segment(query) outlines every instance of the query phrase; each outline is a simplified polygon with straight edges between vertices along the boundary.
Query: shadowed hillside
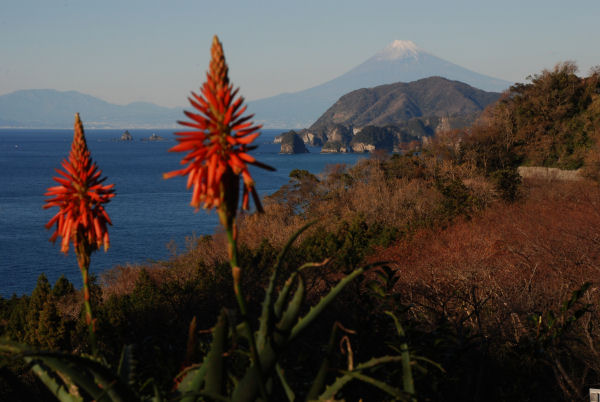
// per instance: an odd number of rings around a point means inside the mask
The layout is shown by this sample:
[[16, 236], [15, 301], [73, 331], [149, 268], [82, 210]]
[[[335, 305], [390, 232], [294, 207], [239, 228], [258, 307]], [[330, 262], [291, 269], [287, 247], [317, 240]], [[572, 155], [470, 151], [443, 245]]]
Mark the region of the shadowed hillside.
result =
[[448, 80], [441, 77], [431, 77], [408, 83], [398, 83], [353, 91], [343, 96], [332, 106], [311, 126], [309, 130], [315, 130], [328, 125], [337, 124], [356, 127], [373, 126], [381, 126], [401, 124], [410, 119], [418, 117], [461, 117], [464, 121], [474, 120], [485, 107], [499, 99], [500, 93], [487, 92], [474, 88], [461, 82]]

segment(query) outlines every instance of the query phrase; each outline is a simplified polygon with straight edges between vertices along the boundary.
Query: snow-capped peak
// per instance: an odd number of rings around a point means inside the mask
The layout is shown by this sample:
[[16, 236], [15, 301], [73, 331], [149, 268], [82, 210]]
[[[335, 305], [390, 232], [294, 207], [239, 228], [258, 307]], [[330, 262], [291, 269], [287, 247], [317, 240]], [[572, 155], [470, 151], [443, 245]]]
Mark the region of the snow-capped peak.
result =
[[417, 58], [418, 56], [419, 50], [415, 43], [411, 41], [407, 40], [395, 40], [381, 51], [376, 54], [375, 57], [378, 60], [391, 60], [403, 58], [412, 57]]

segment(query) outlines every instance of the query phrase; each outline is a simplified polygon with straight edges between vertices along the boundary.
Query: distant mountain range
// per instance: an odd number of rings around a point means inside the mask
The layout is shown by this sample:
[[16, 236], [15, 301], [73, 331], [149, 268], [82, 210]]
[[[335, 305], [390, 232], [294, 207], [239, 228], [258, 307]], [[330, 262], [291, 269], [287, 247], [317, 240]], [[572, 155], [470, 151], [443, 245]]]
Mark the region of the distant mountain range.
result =
[[409, 82], [433, 76], [438, 76], [463, 82], [481, 90], [500, 92], [508, 88], [513, 83], [477, 73], [437, 57], [418, 48], [413, 42], [396, 40], [369, 59], [341, 76], [325, 83], [299, 92], [282, 94], [276, 96], [249, 102], [249, 110], [256, 115], [256, 121], [265, 125], [265, 127], [294, 128], [309, 127], [326, 110], [343, 95], [354, 90], [399, 82]]
[[[255, 122], [263, 124], [265, 128], [298, 128], [310, 126], [332, 105], [343, 95], [354, 90], [399, 82], [408, 82], [432, 76], [439, 76], [464, 82], [476, 88], [491, 91], [501, 91], [509, 87], [512, 83], [479, 74], [439, 58], [419, 49], [412, 41], [394, 41], [387, 47], [356, 67], [335, 79], [309, 89], [293, 93], [288, 93], [249, 102], [249, 111], [255, 114]], [[176, 126], [176, 121], [183, 117], [181, 108], [167, 108], [144, 102], [137, 102], [126, 105], [115, 105], [94, 97], [74, 91], [63, 92], [54, 90], [37, 89], [18, 91], [0, 96], [0, 127], [61, 128], [71, 127], [74, 114], [79, 111], [86, 126], [92, 128], [171, 128]]]
[[0, 127], [51, 128], [67, 128], [72, 127], [75, 113], [79, 112], [86, 127], [91, 128], [170, 128], [176, 126], [176, 121], [184, 117], [181, 108], [167, 108], [144, 102], [136, 102], [125, 105], [112, 104], [92, 96], [73, 91], [64, 92], [50, 89], [37, 89], [35, 90], [22, 90], [0, 96]]

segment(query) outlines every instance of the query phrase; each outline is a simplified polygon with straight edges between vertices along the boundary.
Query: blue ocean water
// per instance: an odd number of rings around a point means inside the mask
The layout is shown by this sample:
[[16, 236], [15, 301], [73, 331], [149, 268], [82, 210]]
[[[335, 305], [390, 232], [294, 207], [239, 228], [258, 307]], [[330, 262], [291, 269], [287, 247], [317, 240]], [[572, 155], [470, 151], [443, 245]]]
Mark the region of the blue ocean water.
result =
[[[106, 207], [113, 223], [109, 228], [111, 244], [109, 252], [98, 251], [92, 255], [92, 272], [97, 274], [114, 266], [165, 259], [171, 255], [166, 244], [173, 240], [181, 250], [185, 245], [185, 238], [193, 235], [212, 234], [218, 222], [216, 214], [201, 210], [196, 213], [189, 205], [191, 194], [185, 187], [185, 179], [180, 177], [163, 181], [162, 173], [179, 169], [182, 154], [166, 152], [175, 142], [171, 130], [129, 130], [135, 140], [131, 142], [116, 142], [124, 130], [91, 130], [86, 130], [87, 143], [93, 158], [107, 178], [106, 183], [115, 183], [116, 195]], [[46, 189], [54, 185], [55, 170], [68, 155], [73, 134], [73, 130], [17, 130], [1, 129], [0, 137], [0, 295], [6, 297], [30, 293], [36, 285], [37, 278], [43, 271], [52, 284], [63, 273], [78, 287], [82, 285], [72, 246], [68, 255], [61, 254], [58, 242], [54, 245], [48, 241], [53, 231], [43, 228], [58, 209], [43, 210]], [[276, 173], [253, 168], [251, 171], [261, 197], [272, 193], [288, 181], [290, 171], [297, 168], [319, 173], [329, 164], [344, 163], [350, 165], [363, 156], [355, 154], [319, 154], [319, 148], [311, 148], [309, 154], [279, 155], [279, 144], [273, 144], [273, 138], [284, 130], [265, 130], [256, 142], [260, 147], [251, 153], [259, 160], [276, 168]], [[153, 133], [163, 136], [167, 141], [143, 141]]]

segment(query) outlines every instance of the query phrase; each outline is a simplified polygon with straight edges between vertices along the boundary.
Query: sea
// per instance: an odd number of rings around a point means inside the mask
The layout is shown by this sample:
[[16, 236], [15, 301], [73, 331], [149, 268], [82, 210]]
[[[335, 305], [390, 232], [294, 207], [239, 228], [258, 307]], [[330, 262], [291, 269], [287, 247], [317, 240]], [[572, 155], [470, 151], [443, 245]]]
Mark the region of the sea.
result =
[[[107, 178], [106, 184], [115, 183], [116, 196], [105, 206], [114, 226], [109, 226], [110, 247], [106, 254], [102, 249], [92, 254], [91, 273], [98, 275], [112, 267], [148, 263], [168, 259], [172, 254], [173, 246], [180, 251], [186, 250], [186, 239], [214, 233], [218, 223], [216, 213], [200, 209], [197, 213], [190, 205], [191, 191], [186, 189], [185, 178], [180, 177], [164, 180], [161, 174], [181, 168], [182, 153], [167, 152], [176, 144], [172, 130], [129, 129], [134, 141], [118, 141], [124, 130], [86, 129], [86, 138], [92, 157]], [[0, 296], [7, 297], [32, 293], [40, 274], [44, 272], [51, 284], [64, 274], [77, 288], [81, 288], [81, 279], [72, 245], [67, 256], [60, 252], [60, 237], [55, 244], [48, 241], [54, 230], [48, 230], [43, 226], [57, 213], [57, 208], [43, 209], [46, 189], [57, 184], [52, 178], [58, 175], [55, 170], [61, 167], [61, 161], [68, 157], [74, 130], [0, 129]], [[360, 158], [367, 157], [361, 154], [319, 154], [320, 148], [309, 147], [309, 154], [279, 155], [280, 145], [274, 143], [275, 136], [287, 130], [264, 130], [255, 142], [259, 147], [251, 153], [257, 160], [277, 168], [272, 172], [250, 167], [260, 197], [271, 194], [289, 181], [289, 173], [294, 169], [304, 169], [316, 174], [324, 171], [327, 165], [338, 164], [352, 165]], [[152, 134], [164, 137], [165, 141], [147, 141]]]

